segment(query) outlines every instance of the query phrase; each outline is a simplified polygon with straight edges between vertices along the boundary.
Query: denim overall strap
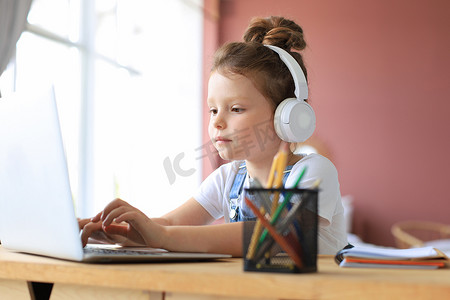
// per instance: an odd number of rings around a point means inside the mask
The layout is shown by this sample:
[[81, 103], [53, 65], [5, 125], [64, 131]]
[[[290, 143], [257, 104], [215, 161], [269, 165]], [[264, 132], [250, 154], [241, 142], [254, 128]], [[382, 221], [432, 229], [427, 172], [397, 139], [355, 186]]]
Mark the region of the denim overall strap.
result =
[[[242, 162], [236, 175], [229, 195], [230, 201], [230, 209], [229, 214], [230, 222], [246, 221], [242, 216], [240, 209], [239, 199], [242, 192], [243, 186], [247, 173], [245, 162]], [[293, 166], [289, 164], [283, 173], [283, 185], [284, 185], [291, 171]]]
[[229, 214], [230, 222], [236, 222], [239, 214], [239, 208], [238, 203], [239, 197], [241, 193], [247, 172], [245, 162], [242, 162], [239, 167], [239, 169], [234, 179], [234, 181], [229, 195], [230, 201], [230, 209]]

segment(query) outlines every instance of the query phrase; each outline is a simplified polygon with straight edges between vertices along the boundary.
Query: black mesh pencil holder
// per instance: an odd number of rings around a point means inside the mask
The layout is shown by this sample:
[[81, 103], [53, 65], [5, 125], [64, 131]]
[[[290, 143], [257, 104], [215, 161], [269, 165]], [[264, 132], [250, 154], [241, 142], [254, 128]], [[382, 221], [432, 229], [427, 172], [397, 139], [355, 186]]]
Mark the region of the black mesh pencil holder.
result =
[[317, 243], [318, 221], [318, 190], [306, 189], [273, 189], [251, 188], [245, 190], [242, 211], [247, 213], [246, 219], [256, 221], [244, 221], [244, 228], [243, 241], [244, 271], [251, 271], [293, 273], [308, 273], [317, 271]]

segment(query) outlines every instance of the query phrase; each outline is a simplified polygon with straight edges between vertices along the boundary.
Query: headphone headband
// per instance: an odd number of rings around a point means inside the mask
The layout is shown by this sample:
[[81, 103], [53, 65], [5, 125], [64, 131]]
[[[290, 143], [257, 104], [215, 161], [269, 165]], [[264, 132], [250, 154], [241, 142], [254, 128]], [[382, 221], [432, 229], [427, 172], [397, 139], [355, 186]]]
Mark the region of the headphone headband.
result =
[[308, 90], [306, 78], [300, 66], [293, 56], [283, 49], [272, 45], [264, 45], [277, 53], [282, 61], [287, 66], [295, 84], [295, 94], [296, 98], [289, 98], [282, 101], [276, 108], [274, 118], [274, 127], [277, 134], [282, 140], [289, 142], [302, 142], [308, 139], [314, 132], [316, 123], [315, 113], [311, 106], [305, 101], [308, 97]]
[[293, 56], [283, 49], [279, 47], [271, 45], [264, 45], [272, 50], [277, 53], [288, 68], [293, 78], [295, 86], [295, 94], [296, 98], [304, 100], [308, 98], [308, 90], [306, 78], [300, 66]]

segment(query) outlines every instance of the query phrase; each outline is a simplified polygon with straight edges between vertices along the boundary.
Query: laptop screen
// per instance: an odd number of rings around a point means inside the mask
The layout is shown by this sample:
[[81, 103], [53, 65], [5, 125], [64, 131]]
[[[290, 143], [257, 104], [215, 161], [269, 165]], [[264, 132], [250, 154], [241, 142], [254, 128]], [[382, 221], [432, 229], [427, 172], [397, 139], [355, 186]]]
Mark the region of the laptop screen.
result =
[[71, 194], [66, 162], [61, 135], [54, 92], [52, 88], [43, 92], [24, 94], [17, 94], [10, 97], [0, 99], [0, 218], [0, 238], [3, 247], [20, 251], [77, 260], [81, 258], [82, 254], [81, 247]]

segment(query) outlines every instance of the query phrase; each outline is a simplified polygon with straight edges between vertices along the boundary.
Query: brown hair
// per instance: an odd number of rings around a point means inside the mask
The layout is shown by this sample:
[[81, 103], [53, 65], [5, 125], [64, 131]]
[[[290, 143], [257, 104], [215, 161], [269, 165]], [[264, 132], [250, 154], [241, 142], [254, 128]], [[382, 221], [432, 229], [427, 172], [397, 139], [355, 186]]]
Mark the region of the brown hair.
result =
[[276, 107], [283, 99], [295, 97], [294, 93], [295, 87], [292, 76], [287, 67], [281, 60], [278, 54], [263, 45], [272, 45], [280, 47], [290, 53], [298, 62], [307, 78], [307, 74], [301, 54], [292, 50], [302, 50], [306, 47], [306, 43], [303, 37], [303, 31], [301, 27], [294, 22], [282, 17], [273, 16], [266, 18], [256, 18], [252, 19], [249, 26], [243, 36], [244, 42], [235, 42], [226, 44], [219, 49], [215, 54], [212, 71], [217, 71], [224, 75], [228, 73], [242, 75], [252, 80], [256, 88], [268, 99], [270, 99]]

